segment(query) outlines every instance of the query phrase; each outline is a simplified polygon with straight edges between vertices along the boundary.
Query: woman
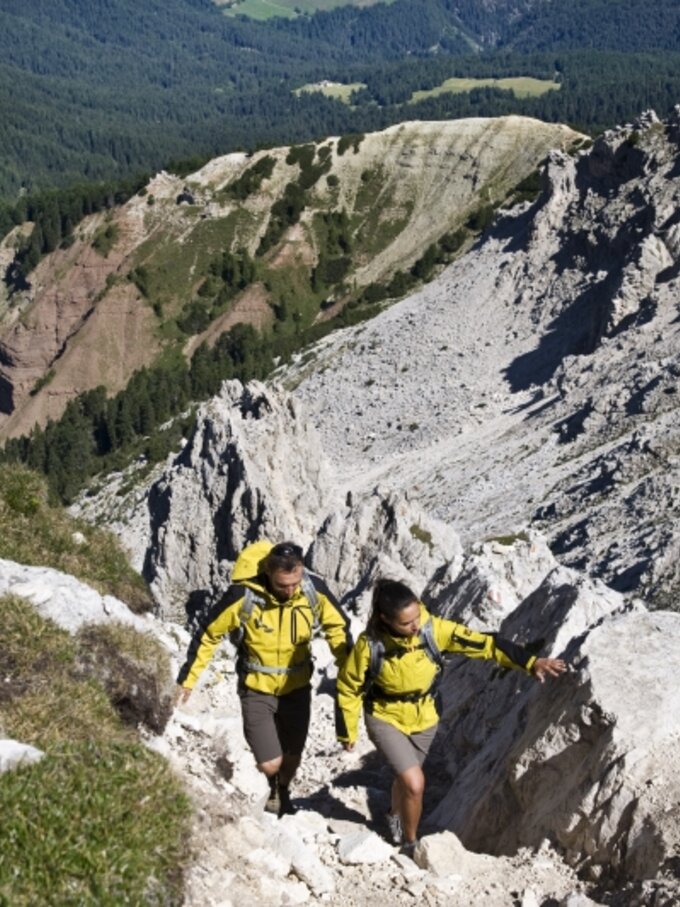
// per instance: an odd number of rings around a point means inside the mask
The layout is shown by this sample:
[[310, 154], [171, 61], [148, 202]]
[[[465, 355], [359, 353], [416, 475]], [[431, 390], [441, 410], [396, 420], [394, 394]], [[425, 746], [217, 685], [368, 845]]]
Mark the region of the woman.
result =
[[411, 855], [415, 846], [418, 825], [421, 817], [424, 786], [422, 766], [435, 735], [439, 717], [436, 699], [436, 680], [441, 668], [441, 652], [458, 653], [473, 658], [492, 659], [502, 666], [526, 671], [542, 683], [547, 676], [557, 676], [567, 669], [562, 659], [535, 657], [517, 644], [494, 635], [477, 632], [455, 622], [432, 616], [409, 588], [400, 582], [383, 578], [375, 584], [367, 629], [359, 637], [337, 679], [338, 702], [345, 725], [338, 737], [346, 750], [351, 750], [357, 738], [362, 702], [365, 710], [365, 722], [369, 738], [388, 761], [395, 773], [391, 796], [391, 807], [387, 820], [394, 843], [403, 843], [403, 852]]

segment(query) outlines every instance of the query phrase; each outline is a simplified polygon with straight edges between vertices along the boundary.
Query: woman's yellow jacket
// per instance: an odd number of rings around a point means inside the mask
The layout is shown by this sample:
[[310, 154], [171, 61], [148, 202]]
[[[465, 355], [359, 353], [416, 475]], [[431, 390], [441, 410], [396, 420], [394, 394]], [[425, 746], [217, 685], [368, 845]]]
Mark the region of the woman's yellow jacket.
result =
[[[372, 714], [407, 734], [423, 731], [437, 723], [439, 718], [434, 699], [428, 694], [414, 701], [380, 699], [380, 690], [389, 697], [425, 693], [431, 688], [438, 668], [425, 651], [418, 636], [400, 637], [387, 632], [380, 634], [386, 654], [370, 697]], [[531, 672], [536, 659], [520, 646], [496, 636], [472, 630], [464, 625], [430, 615], [421, 602], [420, 609], [420, 625], [432, 620], [433, 638], [441, 652], [456, 653], [472, 658], [495, 660], [501, 666]], [[359, 719], [361, 713], [371, 655], [370, 644], [365, 631], [359, 637], [338, 677], [337, 684], [338, 705], [345, 723], [337, 737], [342, 742], [353, 743], [357, 739]]]
[[[192, 689], [212, 657], [217, 646], [226, 634], [241, 627], [241, 608], [244, 602], [247, 585], [263, 603], [255, 602], [251, 615], [245, 624], [242, 645], [242, 659], [250, 665], [258, 663], [270, 668], [294, 669], [289, 673], [269, 673], [249, 669], [243, 679], [246, 686], [256, 691], [280, 696], [307, 685], [311, 679], [312, 667], [310, 646], [315, 620], [312, 606], [300, 587], [289, 600], [281, 603], [268, 590], [264, 575], [231, 585], [208, 614], [190, 644], [186, 660], [178, 675], [177, 682], [185, 688]], [[309, 574], [317, 593], [316, 611], [319, 624], [339, 668], [343, 664], [347, 655], [349, 637], [348, 622], [329, 590], [319, 577]]]

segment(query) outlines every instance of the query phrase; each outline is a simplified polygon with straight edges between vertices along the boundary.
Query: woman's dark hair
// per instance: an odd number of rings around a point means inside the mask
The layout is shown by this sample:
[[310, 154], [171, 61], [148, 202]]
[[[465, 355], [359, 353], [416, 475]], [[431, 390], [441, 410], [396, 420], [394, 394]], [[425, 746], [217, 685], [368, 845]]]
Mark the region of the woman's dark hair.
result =
[[418, 601], [418, 596], [414, 594], [412, 590], [402, 582], [389, 579], [380, 579], [375, 582], [372, 599], [372, 609], [367, 624], [367, 633], [375, 638], [382, 628], [380, 618], [384, 616], [389, 621], [394, 619], [398, 613], [411, 604]]
[[282, 542], [273, 546], [269, 553], [264, 560], [264, 568], [267, 574], [271, 574], [279, 571], [290, 572], [300, 565], [304, 563], [304, 556], [303, 549], [298, 545], [291, 542]]

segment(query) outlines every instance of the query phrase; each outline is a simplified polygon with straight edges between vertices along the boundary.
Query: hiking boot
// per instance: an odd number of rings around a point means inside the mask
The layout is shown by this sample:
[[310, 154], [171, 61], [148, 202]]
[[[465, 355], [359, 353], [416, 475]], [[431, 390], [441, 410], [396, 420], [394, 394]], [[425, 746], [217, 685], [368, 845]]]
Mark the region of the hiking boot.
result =
[[400, 845], [403, 840], [403, 834], [400, 815], [389, 811], [385, 816], [388, 829], [389, 838], [394, 845]]
[[414, 860], [414, 852], [419, 842], [416, 838], [414, 841], [404, 842], [401, 847], [399, 853], [410, 858], [412, 860]]
[[289, 789], [287, 785], [279, 785], [278, 789], [279, 799], [279, 817], [285, 815], [289, 814], [291, 815], [296, 813], [297, 811], [296, 807], [292, 804], [290, 797]]
[[278, 816], [281, 811], [281, 806], [280, 789], [277, 776], [276, 775], [268, 779], [270, 788], [268, 796], [264, 806], [264, 811]]

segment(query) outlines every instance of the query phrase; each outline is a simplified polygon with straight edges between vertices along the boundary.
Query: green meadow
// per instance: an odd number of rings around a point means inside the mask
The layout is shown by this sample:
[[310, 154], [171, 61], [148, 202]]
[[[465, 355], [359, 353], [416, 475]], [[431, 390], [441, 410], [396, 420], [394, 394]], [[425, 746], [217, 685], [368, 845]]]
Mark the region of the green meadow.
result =
[[335, 82], [319, 82], [306, 84], [295, 90], [294, 94], [298, 95], [304, 92], [318, 92], [328, 97], [338, 99], [345, 103], [349, 104], [350, 97], [353, 91], [366, 87], [364, 83], [359, 82], [346, 84]]
[[491, 87], [512, 91], [519, 98], [536, 97], [552, 90], [559, 90], [560, 86], [556, 81], [525, 77], [509, 77], [500, 79], [488, 78], [484, 79], [472, 78], [452, 78], [448, 79], [433, 89], [414, 92], [408, 102], [415, 103], [425, 98], [437, 96], [446, 93], [466, 93], [476, 88]]
[[318, 11], [328, 11], [340, 6], [351, 6], [364, 7], [373, 5], [378, 2], [393, 3], [395, 0], [240, 0], [240, 2], [230, 2], [230, 0], [215, 0], [219, 6], [224, 7], [225, 14], [230, 16], [241, 15], [258, 20], [264, 20], [276, 17], [293, 18], [301, 14], [312, 14]]

